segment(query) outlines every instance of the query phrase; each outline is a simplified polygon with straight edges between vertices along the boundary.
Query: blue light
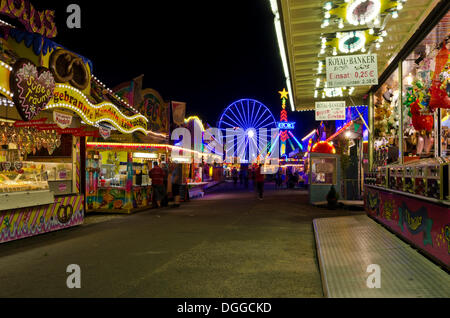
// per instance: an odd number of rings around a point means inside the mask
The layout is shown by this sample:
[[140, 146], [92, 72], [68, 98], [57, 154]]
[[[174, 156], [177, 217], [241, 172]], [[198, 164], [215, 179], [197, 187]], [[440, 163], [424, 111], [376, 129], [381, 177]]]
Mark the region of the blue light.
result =
[[288, 132], [290, 136], [294, 139], [299, 146], [302, 151], [303, 151], [303, 146], [301, 144], [294, 135], [290, 132]]
[[295, 122], [279, 122], [278, 124], [278, 128], [281, 130], [291, 130], [295, 129]]

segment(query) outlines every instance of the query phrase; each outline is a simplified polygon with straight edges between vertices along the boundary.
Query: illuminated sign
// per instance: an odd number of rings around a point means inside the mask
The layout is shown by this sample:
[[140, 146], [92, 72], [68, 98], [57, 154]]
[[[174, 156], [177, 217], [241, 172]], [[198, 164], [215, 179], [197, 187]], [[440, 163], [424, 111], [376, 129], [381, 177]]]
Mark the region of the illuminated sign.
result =
[[124, 114], [113, 104], [109, 102], [103, 102], [97, 105], [93, 105], [82, 92], [70, 86], [61, 84], [57, 84], [52, 97], [45, 109], [56, 109], [60, 108], [70, 110], [78, 114], [82, 119], [84, 121], [90, 125], [95, 125], [101, 122], [107, 122], [111, 124], [116, 128], [123, 133], [131, 133], [136, 131], [140, 131], [147, 134], [147, 120], [144, 116], [139, 114], [129, 117]]
[[34, 7], [28, 0], [0, 0], [0, 13], [8, 16], [11, 18], [16, 19], [22, 23], [27, 31], [31, 33], [37, 33], [49, 38], [54, 38], [57, 34], [57, 28], [54, 20], [55, 16], [54, 11], [50, 10], [38, 11]]
[[15, 64], [10, 75], [10, 86], [13, 93], [13, 99], [19, 113], [24, 120], [30, 120], [38, 114], [50, 100], [54, 91], [55, 85], [54, 77], [49, 69], [42, 67], [37, 67], [32, 61], [25, 59], [19, 59]]
[[295, 129], [295, 122], [279, 122], [278, 125], [278, 129], [283, 130], [291, 130]]

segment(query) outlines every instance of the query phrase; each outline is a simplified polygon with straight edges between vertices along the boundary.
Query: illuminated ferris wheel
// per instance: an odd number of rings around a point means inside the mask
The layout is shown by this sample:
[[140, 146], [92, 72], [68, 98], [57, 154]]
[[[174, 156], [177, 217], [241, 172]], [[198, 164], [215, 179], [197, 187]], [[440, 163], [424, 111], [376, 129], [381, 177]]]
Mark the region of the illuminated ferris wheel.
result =
[[265, 105], [258, 101], [253, 99], [241, 99], [228, 106], [223, 112], [218, 123], [218, 127], [226, 137], [227, 133], [233, 132], [235, 138], [228, 138], [226, 142], [226, 147], [227, 157], [237, 157], [241, 158], [241, 162], [255, 162], [259, 155], [265, 155], [267, 152], [267, 143], [271, 138], [270, 136], [272, 128], [277, 128], [277, 123], [272, 113]]

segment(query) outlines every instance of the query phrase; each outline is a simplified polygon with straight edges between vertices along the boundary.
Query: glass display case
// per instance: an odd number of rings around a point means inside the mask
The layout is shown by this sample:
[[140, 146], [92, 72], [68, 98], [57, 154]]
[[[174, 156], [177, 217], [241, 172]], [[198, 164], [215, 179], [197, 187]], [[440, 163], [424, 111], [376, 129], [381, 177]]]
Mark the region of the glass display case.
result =
[[404, 187], [403, 191], [413, 194], [414, 192], [414, 184], [413, 180], [414, 176], [414, 167], [410, 166], [405, 166], [404, 173]]
[[50, 190], [56, 195], [65, 195], [73, 193], [73, 165], [70, 163], [42, 163], [44, 172], [44, 175], [47, 179]]
[[382, 187], [387, 187], [388, 185], [388, 169], [385, 167], [377, 167], [377, 172], [376, 185]]
[[43, 164], [38, 163], [15, 161], [16, 162], [4, 161], [0, 163], [0, 193], [23, 192], [45, 190], [49, 190], [49, 187], [45, 173]]

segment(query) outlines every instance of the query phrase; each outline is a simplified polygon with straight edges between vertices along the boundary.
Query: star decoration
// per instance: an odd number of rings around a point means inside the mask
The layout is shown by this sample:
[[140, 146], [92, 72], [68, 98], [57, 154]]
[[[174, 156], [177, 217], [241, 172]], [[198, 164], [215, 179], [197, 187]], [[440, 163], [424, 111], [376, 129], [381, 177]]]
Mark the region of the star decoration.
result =
[[288, 97], [288, 93], [285, 89], [284, 87], [283, 90], [284, 91], [281, 91], [277, 92], [281, 95], [281, 99], [285, 98], [286, 100]]

